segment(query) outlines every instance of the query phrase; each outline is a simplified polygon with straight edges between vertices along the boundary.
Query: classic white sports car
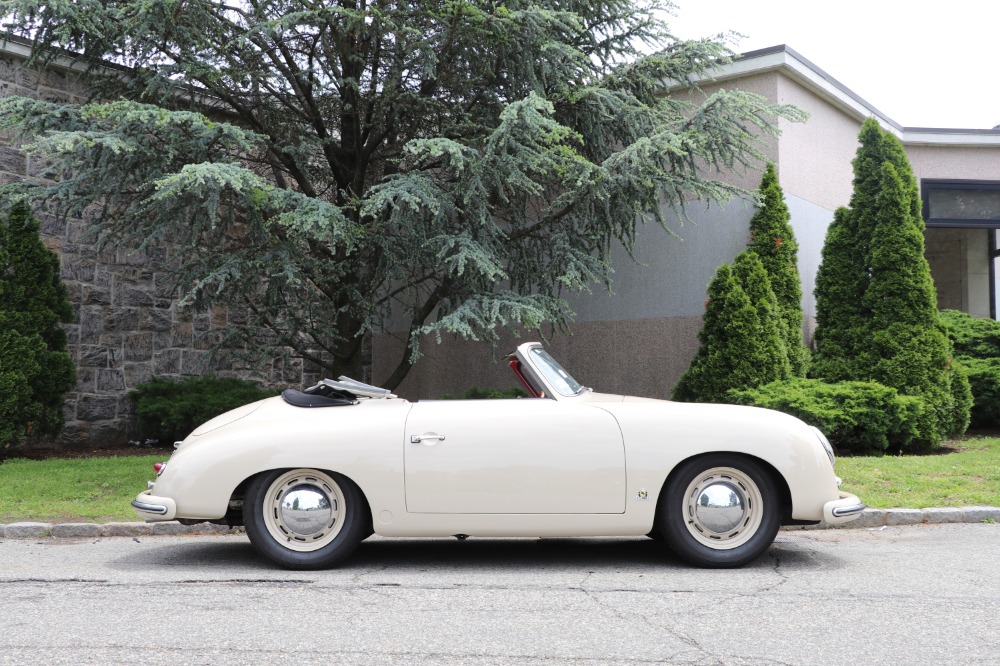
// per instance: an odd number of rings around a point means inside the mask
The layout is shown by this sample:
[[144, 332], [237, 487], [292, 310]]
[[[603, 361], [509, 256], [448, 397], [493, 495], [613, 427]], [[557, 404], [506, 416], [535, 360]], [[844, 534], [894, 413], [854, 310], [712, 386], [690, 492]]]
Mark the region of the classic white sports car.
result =
[[538, 537], [648, 535], [665, 542], [681, 559], [704, 567], [741, 566], [767, 551], [781, 524], [842, 523], [856, 519], [865, 507], [857, 497], [839, 491], [832, 448], [823, 433], [793, 417], [763, 409], [727, 405], [683, 403], [596, 393], [578, 383], [537, 343], [525, 343], [508, 361], [532, 397], [502, 400], [402, 400], [386, 390], [344, 378], [250, 404], [210, 420], [179, 443], [168, 462], [155, 464], [157, 479], [131, 503], [146, 521], [216, 522], [244, 526], [253, 545], [276, 564], [293, 569], [324, 568], [339, 563], [373, 532], [383, 536]]

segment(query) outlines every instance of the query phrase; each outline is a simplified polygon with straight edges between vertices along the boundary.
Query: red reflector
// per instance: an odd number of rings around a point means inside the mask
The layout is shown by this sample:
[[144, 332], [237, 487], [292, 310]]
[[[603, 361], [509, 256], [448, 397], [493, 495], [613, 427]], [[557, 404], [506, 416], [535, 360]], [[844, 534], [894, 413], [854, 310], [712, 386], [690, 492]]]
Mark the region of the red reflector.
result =
[[164, 462], [158, 462], [153, 464], [153, 467], [158, 476], [164, 467], [165, 467], [166, 463]]

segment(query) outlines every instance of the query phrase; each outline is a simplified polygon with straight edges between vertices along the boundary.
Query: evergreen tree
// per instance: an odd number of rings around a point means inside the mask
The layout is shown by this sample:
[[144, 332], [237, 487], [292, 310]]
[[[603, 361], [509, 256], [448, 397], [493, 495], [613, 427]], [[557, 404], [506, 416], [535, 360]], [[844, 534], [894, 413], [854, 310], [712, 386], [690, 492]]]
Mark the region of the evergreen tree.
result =
[[[688, 83], [732, 56], [726, 45], [714, 40], [678, 41], [663, 21], [671, 5], [666, 0], [612, 0], [605, 2], [522, 1], [232, 2], [227, 0], [59, 2], [0, 0], [6, 30], [30, 40], [40, 63], [73, 51], [78, 63], [94, 67], [94, 99], [117, 101], [79, 106], [13, 97], [0, 99], [0, 129], [15, 131], [49, 169], [17, 187], [64, 213], [76, 213], [97, 202], [105, 214], [95, 229], [111, 240], [174, 243], [185, 299], [198, 305], [233, 305], [249, 314], [228, 330], [236, 346], [268, 352], [288, 348], [334, 375], [360, 372], [362, 335], [386, 321], [403, 334], [406, 346], [385, 386], [396, 387], [418, 355], [421, 340], [446, 333], [495, 341], [497, 327], [536, 328], [546, 321], [563, 327], [573, 316], [563, 294], [610, 281], [609, 253], [616, 243], [632, 249], [637, 218], [663, 222], [663, 210], [694, 199], [723, 201], [743, 190], [711, 174], [762, 160], [756, 135], [776, 132], [777, 118], [802, 118], [799, 111], [742, 91], [718, 90], [705, 99], [672, 93], [673, 82]], [[110, 60], [124, 75], [108, 76]]]
[[918, 188], [902, 144], [893, 136], [882, 130], [875, 118], [868, 118], [862, 125], [859, 135], [859, 147], [853, 163], [853, 189], [849, 208], [836, 211], [834, 220], [828, 230], [816, 283], [817, 330], [814, 337], [816, 348], [810, 371], [812, 376], [832, 381], [850, 380], [863, 376], [875, 361], [870, 348], [870, 322], [872, 314], [864, 296], [871, 283], [870, 254], [878, 207], [877, 203], [881, 182], [881, 164], [891, 162], [902, 181], [905, 194], [905, 215], [923, 227]]
[[674, 400], [693, 402], [724, 402], [729, 389], [749, 389], [790, 377], [790, 368], [777, 301], [762, 263], [755, 253], [745, 251], [737, 257], [732, 268], [727, 263], [720, 266], [708, 289], [709, 298], [699, 335], [700, 347], [689, 368], [681, 377], [672, 394]]
[[66, 350], [66, 335], [59, 323], [72, 321], [73, 312], [60, 279], [58, 257], [41, 242], [39, 224], [25, 205], [17, 205], [6, 218], [0, 218], [0, 446], [18, 445], [27, 437], [57, 434], [62, 426], [63, 395], [74, 386], [75, 368]]
[[797, 267], [797, 254], [798, 246], [790, 222], [790, 216], [774, 165], [768, 163], [758, 191], [762, 204], [750, 221], [750, 250], [757, 254], [764, 266], [779, 307], [785, 344], [793, 376], [805, 376], [808, 354], [802, 339], [802, 324], [803, 320], [801, 282]]
[[817, 325], [814, 335], [815, 350], [810, 361], [809, 376], [833, 382], [848, 381], [859, 375], [861, 369], [871, 364], [870, 351], [864, 343], [867, 327], [867, 319], [862, 305], [864, 293], [864, 254], [856, 241], [851, 211], [842, 206], [835, 211], [833, 220], [828, 228], [817, 275], [815, 288]]
[[875, 381], [909, 395], [921, 397], [929, 407], [921, 435], [924, 443], [935, 443], [945, 436], [961, 433], [968, 422], [968, 381], [964, 374], [952, 370], [952, 351], [937, 309], [935, 289], [924, 253], [924, 229], [917, 186], [902, 146], [894, 136], [882, 131], [872, 118], [863, 125], [855, 167], [855, 189], [850, 209], [839, 209], [828, 233], [817, 291], [817, 351], [812, 373], [829, 381], [853, 380]]

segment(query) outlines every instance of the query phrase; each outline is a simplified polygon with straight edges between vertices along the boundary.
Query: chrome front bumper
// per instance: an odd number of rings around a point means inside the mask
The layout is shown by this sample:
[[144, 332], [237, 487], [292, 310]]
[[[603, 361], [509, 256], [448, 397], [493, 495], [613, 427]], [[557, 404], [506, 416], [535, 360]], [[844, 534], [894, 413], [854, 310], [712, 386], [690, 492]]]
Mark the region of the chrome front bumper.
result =
[[148, 522], [156, 522], [173, 520], [176, 515], [176, 505], [173, 499], [163, 497], [153, 496], [149, 490], [138, 494], [131, 504], [135, 510], [138, 516]]
[[824, 520], [827, 524], [836, 525], [847, 523], [859, 518], [866, 507], [855, 495], [841, 492], [839, 499], [825, 503], [823, 510]]

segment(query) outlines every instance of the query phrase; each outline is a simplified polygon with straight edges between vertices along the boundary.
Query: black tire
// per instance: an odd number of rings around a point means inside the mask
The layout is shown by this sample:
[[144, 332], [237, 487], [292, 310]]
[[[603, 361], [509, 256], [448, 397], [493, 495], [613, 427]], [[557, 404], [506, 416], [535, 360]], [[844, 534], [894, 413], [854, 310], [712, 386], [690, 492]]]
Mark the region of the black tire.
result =
[[243, 512], [245, 529], [252, 544], [261, 554], [284, 568], [299, 570], [330, 568], [346, 559], [366, 536], [371, 523], [367, 503], [359, 488], [345, 476], [313, 469], [285, 469], [261, 474], [250, 480], [244, 497]]
[[675, 554], [689, 563], [706, 568], [731, 568], [747, 564], [766, 552], [773, 542], [779, 528], [782, 510], [774, 479], [760, 463], [739, 454], [709, 454], [683, 463], [670, 475], [658, 508], [658, 530]]

